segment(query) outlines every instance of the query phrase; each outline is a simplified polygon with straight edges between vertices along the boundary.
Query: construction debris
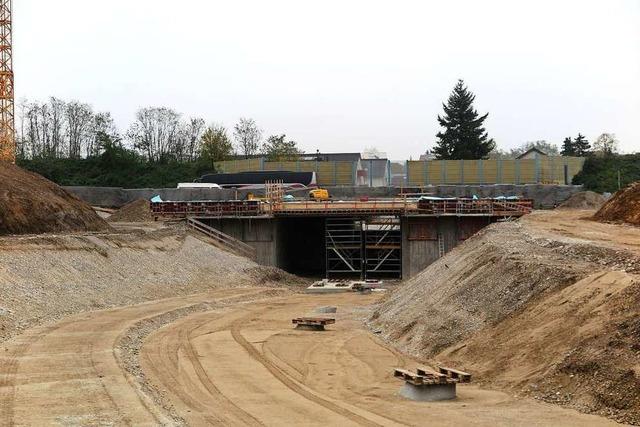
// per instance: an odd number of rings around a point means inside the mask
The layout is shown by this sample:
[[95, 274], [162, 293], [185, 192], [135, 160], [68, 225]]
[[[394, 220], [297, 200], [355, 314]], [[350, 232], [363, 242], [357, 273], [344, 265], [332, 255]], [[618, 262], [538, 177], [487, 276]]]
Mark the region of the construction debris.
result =
[[382, 281], [376, 280], [351, 280], [329, 279], [324, 279], [313, 283], [306, 291], [308, 293], [323, 293], [346, 292], [364, 292], [379, 289], [382, 284]]

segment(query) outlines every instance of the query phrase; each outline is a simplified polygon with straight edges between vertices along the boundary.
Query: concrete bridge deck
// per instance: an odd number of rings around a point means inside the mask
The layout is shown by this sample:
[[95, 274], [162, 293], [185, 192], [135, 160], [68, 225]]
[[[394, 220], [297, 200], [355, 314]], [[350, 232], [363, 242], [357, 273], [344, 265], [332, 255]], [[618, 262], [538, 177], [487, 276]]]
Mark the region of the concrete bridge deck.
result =
[[529, 213], [533, 208], [533, 200], [483, 199], [472, 199], [452, 198], [450, 199], [428, 199], [424, 200], [392, 199], [357, 201], [294, 201], [290, 202], [244, 201], [205, 201], [155, 202], [151, 203], [151, 210], [156, 217], [184, 218], [193, 216], [211, 218], [304, 216], [317, 217], [356, 216], [364, 217], [373, 216], [424, 216], [429, 217], [452, 216], [518, 217]]

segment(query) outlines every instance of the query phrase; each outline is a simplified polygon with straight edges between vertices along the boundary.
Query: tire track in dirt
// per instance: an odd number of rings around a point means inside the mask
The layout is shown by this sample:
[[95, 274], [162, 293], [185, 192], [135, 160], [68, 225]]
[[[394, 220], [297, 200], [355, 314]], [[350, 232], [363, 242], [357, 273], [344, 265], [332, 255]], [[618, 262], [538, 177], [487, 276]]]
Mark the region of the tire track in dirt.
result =
[[[166, 412], [169, 417], [179, 424], [186, 425], [186, 420], [175, 413], [172, 407], [154, 386], [150, 384], [141, 368], [137, 355], [141, 354], [141, 349], [146, 338], [162, 327], [198, 313], [208, 312], [225, 307], [235, 303], [244, 303], [258, 299], [262, 296], [269, 298], [273, 296], [274, 290], [260, 290], [235, 294], [228, 297], [204, 301], [160, 314], [149, 318], [142, 319], [131, 327], [121, 333], [113, 350], [117, 348], [128, 357], [115, 356], [122, 370], [127, 372], [135, 379], [130, 381], [133, 388]], [[224, 414], [231, 413], [245, 425], [262, 425], [258, 420], [226, 398], [213, 383], [200, 363], [197, 355], [190, 342], [190, 333], [212, 320], [208, 315], [203, 319], [188, 319], [178, 327], [176, 345], [168, 351], [177, 360], [179, 350], [183, 350], [194, 370], [201, 384], [212, 395], [218, 398], [225, 408]], [[173, 330], [169, 330], [166, 334], [155, 339], [160, 347], [167, 345], [167, 341], [174, 337]], [[207, 416], [209, 422], [226, 425], [227, 419], [216, 414]], [[163, 373], [163, 378], [172, 379], [174, 384], [178, 384], [178, 380], [171, 373], [171, 369], [166, 369]], [[132, 349], [122, 344], [126, 338], [137, 335]], [[179, 398], [189, 405], [198, 405], [188, 395], [180, 394]], [[147, 409], [151, 410], [145, 400], [140, 399]], [[147, 361], [154, 362], [147, 356]]]
[[[35, 329], [39, 332], [24, 336], [17, 337], [23, 343], [15, 345], [11, 351], [5, 350], [9, 354], [2, 363], [2, 371], [5, 371], [0, 377], [0, 408], [2, 408], [0, 415], [0, 426], [10, 426], [15, 425], [14, 414], [14, 405], [16, 393], [15, 377], [19, 367], [21, 357], [25, 355], [32, 345], [43, 337], [62, 327], [62, 325], [50, 325], [52, 326]], [[0, 360], [4, 359], [0, 356]]]
[[239, 345], [243, 347], [251, 357], [262, 365], [280, 382], [291, 390], [308, 400], [361, 425], [368, 426], [381, 426], [381, 425], [317, 395], [309, 391], [293, 380], [260, 352], [249, 342], [241, 335], [241, 325], [246, 324], [248, 319], [255, 317], [256, 313], [251, 314], [234, 322], [231, 327], [230, 331], [233, 338]]

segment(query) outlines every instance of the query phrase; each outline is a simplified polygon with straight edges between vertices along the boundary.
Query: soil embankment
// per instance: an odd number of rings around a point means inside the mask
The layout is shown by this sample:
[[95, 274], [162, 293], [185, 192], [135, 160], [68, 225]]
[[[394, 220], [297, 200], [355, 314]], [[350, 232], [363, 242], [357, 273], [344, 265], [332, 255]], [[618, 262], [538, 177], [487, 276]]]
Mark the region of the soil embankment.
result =
[[371, 317], [372, 326], [381, 330], [384, 338], [401, 349], [418, 356], [459, 366], [476, 374], [476, 378], [486, 384], [514, 389], [517, 393], [603, 415], [628, 423], [640, 424], [640, 340], [638, 332], [640, 313], [640, 258], [627, 242], [616, 247], [614, 238], [606, 242], [588, 240], [590, 226], [598, 236], [601, 227], [609, 227], [608, 236], [620, 234], [628, 227], [600, 224], [584, 219], [573, 218], [572, 237], [561, 222], [555, 235], [551, 222], [562, 214], [550, 212], [537, 214], [518, 223], [504, 223], [492, 225], [413, 278], [386, 299]]
[[15, 165], [0, 161], [0, 235], [7, 234], [35, 234], [57, 232], [72, 232], [103, 231], [109, 229], [108, 224], [96, 214], [91, 207], [54, 183], [37, 174], [22, 169]]

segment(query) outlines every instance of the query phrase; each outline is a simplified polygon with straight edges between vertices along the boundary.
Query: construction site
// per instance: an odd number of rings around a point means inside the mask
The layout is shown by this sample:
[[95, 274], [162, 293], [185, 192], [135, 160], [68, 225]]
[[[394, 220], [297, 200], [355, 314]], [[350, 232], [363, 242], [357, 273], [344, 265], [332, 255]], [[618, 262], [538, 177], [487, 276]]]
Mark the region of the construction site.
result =
[[[11, 61], [11, 1], [0, 1], [0, 268], [0, 426], [203, 426], [282, 425], [451, 426], [589, 426], [640, 425], [640, 181], [605, 196], [570, 184], [570, 178], [582, 165], [582, 159], [440, 163], [415, 162], [406, 171], [405, 186], [357, 186], [357, 179], [374, 182], [354, 164], [308, 162], [301, 165], [257, 166], [229, 170], [171, 189], [129, 189], [81, 186], [63, 187], [15, 164], [13, 77]], [[257, 182], [246, 174], [262, 174]]]

